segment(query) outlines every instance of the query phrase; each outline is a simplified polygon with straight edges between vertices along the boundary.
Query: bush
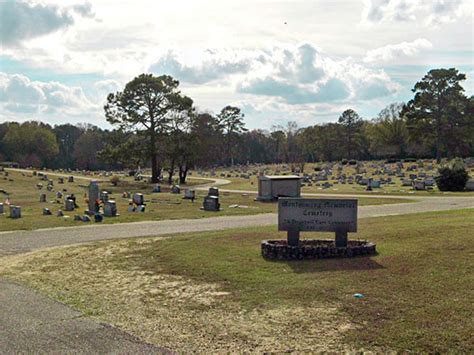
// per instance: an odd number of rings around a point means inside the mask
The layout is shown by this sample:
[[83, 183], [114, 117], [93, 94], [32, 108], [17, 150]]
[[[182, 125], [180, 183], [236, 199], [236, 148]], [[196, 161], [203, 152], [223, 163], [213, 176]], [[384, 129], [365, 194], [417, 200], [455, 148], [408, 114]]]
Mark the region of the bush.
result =
[[113, 186], [117, 186], [119, 183], [121, 181], [119, 176], [115, 175], [110, 178], [110, 182], [111, 182]]
[[457, 159], [453, 161], [449, 165], [440, 167], [438, 170], [439, 174], [435, 179], [439, 190], [444, 191], [463, 191], [468, 180], [469, 176], [467, 170], [466, 170], [462, 161]]

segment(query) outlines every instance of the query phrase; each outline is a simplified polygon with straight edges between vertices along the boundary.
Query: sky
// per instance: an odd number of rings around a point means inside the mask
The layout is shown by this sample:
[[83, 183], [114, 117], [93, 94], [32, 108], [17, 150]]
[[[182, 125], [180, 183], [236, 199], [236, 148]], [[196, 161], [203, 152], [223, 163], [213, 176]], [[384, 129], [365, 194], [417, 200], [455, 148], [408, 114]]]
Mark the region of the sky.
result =
[[36, 120], [51, 124], [88, 122], [108, 129], [103, 108], [108, 93], [122, 90], [127, 82], [142, 73], [168, 74], [179, 80], [182, 93], [191, 97], [199, 111], [217, 113], [226, 105], [235, 105], [242, 109], [247, 127], [270, 130], [272, 126], [294, 121], [301, 127], [336, 121], [344, 109], [353, 108], [365, 119], [373, 119], [385, 106], [395, 102], [405, 102], [413, 97], [412, 88], [430, 69], [455, 67], [468, 76], [463, 85], [468, 96], [474, 94], [473, 17], [473, 0], [189, 0], [163, 0], [32, 1], [0, 0], [0, 122]]

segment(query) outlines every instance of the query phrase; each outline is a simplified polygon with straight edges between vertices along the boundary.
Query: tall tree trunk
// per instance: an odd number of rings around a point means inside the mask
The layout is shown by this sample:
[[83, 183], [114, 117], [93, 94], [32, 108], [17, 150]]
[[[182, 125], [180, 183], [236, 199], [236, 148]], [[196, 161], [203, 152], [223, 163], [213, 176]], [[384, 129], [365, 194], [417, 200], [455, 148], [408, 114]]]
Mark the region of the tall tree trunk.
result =
[[168, 183], [171, 185], [173, 182], [173, 178], [175, 165], [174, 158], [170, 163], [170, 167], [168, 171], [169, 174], [168, 179]]
[[186, 167], [183, 167], [181, 164], [179, 167], [179, 176], [180, 184], [185, 184], [186, 182], [187, 174], [189, 169], [186, 165]]

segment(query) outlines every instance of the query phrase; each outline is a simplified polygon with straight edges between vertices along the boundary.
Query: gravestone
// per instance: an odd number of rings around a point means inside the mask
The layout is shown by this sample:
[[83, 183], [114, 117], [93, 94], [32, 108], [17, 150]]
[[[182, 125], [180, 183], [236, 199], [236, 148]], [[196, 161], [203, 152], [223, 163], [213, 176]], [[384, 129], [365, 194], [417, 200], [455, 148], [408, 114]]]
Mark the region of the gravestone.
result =
[[161, 186], [159, 185], [157, 185], [153, 188], [152, 193], [160, 193], [161, 191]]
[[74, 211], [75, 207], [74, 201], [70, 199], [66, 199], [65, 202], [65, 211]]
[[74, 181], [74, 176], [70, 176], [69, 175], [68, 180], [69, 183], [73, 183]]
[[58, 180], [58, 184], [64, 184], [64, 178], [63, 177], [59, 177]]
[[58, 210], [56, 215], [58, 216], [56, 217], [64, 217], [64, 215], [63, 211], [59, 209], [60, 210]]
[[469, 179], [466, 183], [465, 188], [466, 191], [474, 191], [474, 178]]
[[208, 196], [214, 196], [218, 197], [219, 195], [219, 189], [215, 187], [210, 187], [212, 188], [209, 188], [208, 192]]
[[195, 190], [190, 189], [186, 189], [184, 195], [183, 199], [189, 199], [193, 201], [194, 201], [195, 197]]
[[413, 189], [419, 191], [424, 191], [426, 189], [425, 182], [423, 181], [415, 180], [417, 181], [413, 181]]
[[43, 208], [43, 215], [52, 215], [51, 211], [47, 208]]
[[100, 194], [100, 200], [104, 203], [108, 201], [109, 197], [109, 193], [106, 191], [102, 191]]
[[180, 187], [179, 185], [173, 185], [171, 191], [171, 193], [175, 194], [179, 194], [181, 192]]
[[4, 204], [2, 203], [0, 203], [0, 214], [3, 214], [4, 212]]
[[17, 218], [21, 218], [21, 206], [18, 206], [10, 205], [10, 218], [17, 219]]
[[203, 206], [203, 210], [208, 211], [218, 211], [220, 210], [220, 206], [219, 199], [217, 196], [206, 196], [204, 197]]
[[104, 216], [107, 217], [116, 217], [117, 215], [117, 209], [116, 202], [113, 200], [109, 200], [105, 203], [104, 208]]
[[144, 195], [140, 193], [135, 193], [133, 196], [133, 203], [135, 203], [137, 205], [143, 205], [144, 203]]
[[42, 203], [46, 202], [46, 194], [40, 194], [40, 197], [39, 202]]
[[288, 246], [299, 246], [299, 236], [301, 231], [322, 232], [335, 232], [335, 244], [337, 248], [343, 247], [347, 247], [348, 232], [357, 232], [357, 211], [358, 201], [346, 199], [314, 199], [292, 198], [280, 198], [278, 212], [278, 231], [288, 231]]
[[97, 181], [91, 181], [89, 186], [88, 199], [88, 213], [91, 214], [95, 214], [97, 211], [97, 203], [99, 202], [100, 194], [100, 190], [99, 185]]

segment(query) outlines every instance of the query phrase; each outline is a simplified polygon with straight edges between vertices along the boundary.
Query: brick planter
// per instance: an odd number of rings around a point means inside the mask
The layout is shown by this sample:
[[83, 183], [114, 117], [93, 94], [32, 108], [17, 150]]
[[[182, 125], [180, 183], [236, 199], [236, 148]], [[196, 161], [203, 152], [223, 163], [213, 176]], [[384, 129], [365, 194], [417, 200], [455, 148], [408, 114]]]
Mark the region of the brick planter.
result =
[[298, 247], [288, 246], [288, 245], [286, 240], [266, 240], [261, 242], [261, 251], [263, 258], [271, 260], [302, 260], [309, 259], [332, 258], [343, 258], [376, 254], [376, 244], [366, 241], [359, 241], [349, 240], [346, 248], [336, 248], [334, 240], [301, 240]]

